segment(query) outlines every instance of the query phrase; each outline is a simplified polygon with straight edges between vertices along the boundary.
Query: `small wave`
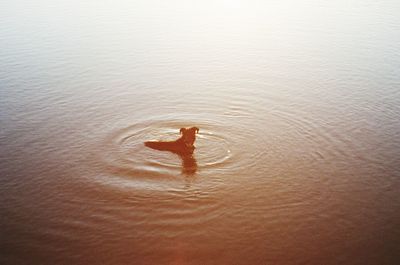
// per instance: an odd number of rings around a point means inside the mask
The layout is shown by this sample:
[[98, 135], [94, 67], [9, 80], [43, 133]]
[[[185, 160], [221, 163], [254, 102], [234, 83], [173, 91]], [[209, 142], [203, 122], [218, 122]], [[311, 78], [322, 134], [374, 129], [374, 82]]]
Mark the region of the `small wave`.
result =
[[[213, 126], [207, 122], [180, 122], [173, 120], [168, 121], [157, 121], [141, 122], [119, 130], [114, 132], [102, 143], [106, 149], [101, 158], [106, 164], [108, 170], [115, 174], [133, 176], [139, 178], [151, 176], [153, 178], [169, 176], [178, 176], [188, 168], [188, 164], [192, 166], [192, 171], [205, 170], [214, 167], [222, 166], [228, 162], [232, 156], [232, 152], [230, 146], [233, 144], [223, 134], [224, 129], [219, 126]], [[194, 155], [188, 158], [180, 157], [174, 153], [157, 151], [144, 146], [144, 142], [150, 140], [160, 140], [167, 141], [176, 139], [180, 136], [178, 131], [182, 127], [187, 127], [194, 124], [201, 128], [195, 143], [196, 149]]]

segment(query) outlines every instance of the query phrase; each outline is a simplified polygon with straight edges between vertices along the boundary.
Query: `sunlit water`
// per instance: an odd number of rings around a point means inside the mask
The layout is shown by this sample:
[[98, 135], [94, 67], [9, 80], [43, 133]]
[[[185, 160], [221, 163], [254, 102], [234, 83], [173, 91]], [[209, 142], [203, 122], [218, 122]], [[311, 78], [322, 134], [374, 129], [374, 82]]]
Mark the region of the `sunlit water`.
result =
[[[0, 264], [399, 264], [400, 226], [400, 5], [397, 1], [64, 1], [17, 1], [0, 2]], [[177, 139], [180, 127], [199, 126], [194, 157], [184, 159], [175, 154], [146, 148], [142, 142], [155, 139]]]

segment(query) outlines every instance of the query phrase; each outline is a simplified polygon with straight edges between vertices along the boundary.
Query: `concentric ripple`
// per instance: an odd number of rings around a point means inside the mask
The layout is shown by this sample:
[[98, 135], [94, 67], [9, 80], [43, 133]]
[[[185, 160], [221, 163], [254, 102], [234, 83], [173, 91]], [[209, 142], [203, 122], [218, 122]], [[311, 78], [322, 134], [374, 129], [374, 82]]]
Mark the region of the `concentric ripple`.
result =
[[[176, 176], [180, 173], [188, 174], [192, 175], [201, 170], [205, 170], [209, 168], [222, 167], [228, 163], [232, 156], [231, 143], [222, 133], [224, 129], [220, 126], [214, 126], [205, 122], [181, 122], [172, 120], [170, 121], [161, 121], [141, 122], [114, 132], [103, 143], [106, 149], [102, 156], [106, 163], [108, 169], [117, 174], [139, 177], [172, 176]], [[165, 141], [174, 140], [179, 137], [179, 129], [182, 127], [188, 127], [195, 125], [201, 128], [195, 143], [196, 149], [193, 156], [186, 157], [182, 157], [170, 152], [159, 151], [148, 148], [144, 145], [144, 141], [155, 140], [161, 140]]]

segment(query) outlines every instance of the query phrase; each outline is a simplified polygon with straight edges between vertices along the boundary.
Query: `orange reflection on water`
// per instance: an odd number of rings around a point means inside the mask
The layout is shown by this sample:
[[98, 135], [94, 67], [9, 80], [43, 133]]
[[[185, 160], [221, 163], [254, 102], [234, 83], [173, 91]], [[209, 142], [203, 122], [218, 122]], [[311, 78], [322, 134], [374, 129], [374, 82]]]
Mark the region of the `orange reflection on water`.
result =
[[196, 173], [197, 169], [197, 162], [193, 154], [189, 155], [180, 155], [180, 157], [182, 160], [182, 173], [188, 175], [193, 175]]

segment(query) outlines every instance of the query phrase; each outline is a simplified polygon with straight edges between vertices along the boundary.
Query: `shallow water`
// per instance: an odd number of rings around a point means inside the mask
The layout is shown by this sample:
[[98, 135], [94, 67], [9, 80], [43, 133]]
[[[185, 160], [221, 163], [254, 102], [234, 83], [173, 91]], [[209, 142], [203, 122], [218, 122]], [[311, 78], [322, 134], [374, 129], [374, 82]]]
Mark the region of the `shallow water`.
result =
[[[400, 4], [395, 1], [137, 1], [41, 1], [37, 3], [16, 0], [0, 4], [0, 263], [5, 264], [397, 264], [399, 259], [400, 231], [400, 122]], [[180, 157], [174, 153], [156, 151], [145, 147], [142, 142], [155, 139], [168, 140], [179, 138], [179, 128], [190, 126], [200, 127], [193, 157]]]

